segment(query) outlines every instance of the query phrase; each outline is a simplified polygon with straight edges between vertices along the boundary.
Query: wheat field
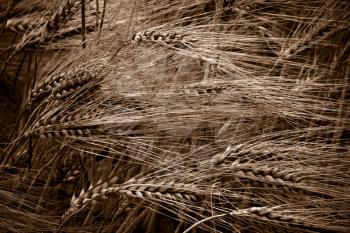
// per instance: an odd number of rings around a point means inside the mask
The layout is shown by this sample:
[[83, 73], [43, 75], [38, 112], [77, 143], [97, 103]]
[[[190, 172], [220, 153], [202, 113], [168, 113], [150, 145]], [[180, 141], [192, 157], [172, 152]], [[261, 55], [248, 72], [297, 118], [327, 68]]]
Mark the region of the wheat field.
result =
[[350, 232], [350, 2], [345, 0], [77, 0], [0, 0], [0, 232], [28, 232], [169, 233], [240, 232], [244, 233], [295, 232]]

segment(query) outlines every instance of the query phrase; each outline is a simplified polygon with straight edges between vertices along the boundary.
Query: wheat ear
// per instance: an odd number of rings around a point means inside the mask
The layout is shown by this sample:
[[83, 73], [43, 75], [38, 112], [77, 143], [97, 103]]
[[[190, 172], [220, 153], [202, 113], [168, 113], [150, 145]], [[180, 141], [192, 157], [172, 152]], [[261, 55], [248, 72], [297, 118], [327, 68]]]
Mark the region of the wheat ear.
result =
[[33, 22], [33, 18], [26, 17], [23, 17], [19, 18], [14, 18], [7, 20], [5, 28], [6, 30], [10, 30], [17, 33], [24, 33], [31, 30], [31, 29], [39, 27], [43, 25], [44, 23], [45, 22], [40, 19], [36, 21], [38, 22]]
[[92, 64], [83, 64], [69, 72], [61, 72], [55, 73], [45, 78], [36, 85], [31, 92], [30, 96], [27, 99], [26, 104], [30, 105], [34, 102], [41, 100], [53, 93], [53, 97], [61, 98], [69, 95], [73, 93], [75, 89], [80, 87], [92, 80], [100, 81], [102, 77], [100, 77], [108, 71], [104, 58], [99, 60], [95, 60]]
[[330, 229], [325, 229], [321, 227], [316, 226], [313, 224], [309, 223], [302, 218], [277, 212], [275, 211], [276, 207], [269, 207], [263, 206], [265, 207], [250, 207], [250, 208], [234, 210], [229, 213], [225, 213], [212, 216], [197, 222], [189, 228], [184, 231], [184, 233], [188, 233], [192, 229], [205, 222], [211, 220], [215, 218], [222, 218], [227, 216], [240, 217], [251, 217], [256, 219], [262, 221], [269, 223], [269, 222], [273, 222], [283, 227], [291, 229], [295, 229], [295, 227], [301, 229], [315, 231], [320, 232], [318, 231], [332, 230]]
[[237, 152], [241, 149], [242, 145], [238, 145], [234, 147], [228, 146], [226, 150], [222, 153], [215, 154], [210, 161], [214, 167], [217, 166], [227, 167], [232, 170], [233, 169], [235, 175], [239, 177], [251, 178], [252, 179], [264, 181], [277, 184], [284, 184], [287, 182], [297, 183], [301, 182], [303, 178], [300, 174], [296, 173], [292, 173], [288, 171], [284, 171], [280, 168], [274, 167], [269, 167], [265, 165], [260, 165], [256, 163], [240, 163], [238, 159], [233, 162], [228, 161], [227, 157], [232, 153]]
[[325, 22], [327, 23], [319, 23], [313, 26], [309, 32], [305, 35], [304, 36], [293, 41], [293, 43], [286, 49], [285, 49], [281, 52], [281, 56], [284, 58], [289, 59], [306, 50], [307, 49], [311, 48], [314, 44], [318, 44], [325, 38], [336, 32], [333, 27], [330, 26], [330, 22]]
[[154, 42], [169, 44], [176, 44], [174, 43], [184, 44], [189, 42], [193, 42], [194, 41], [187, 38], [187, 34], [181, 34], [174, 32], [164, 32], [153, 30], [145, 30], [147, 31], [138, 32], [134, 33], [131, 37], [131, 42], [136, 43], [145, 42], [149, 41]]
[[115, 177], [106, 182], [99, 182], [100, 184], [96, 186], [92, 186], [86, 191], [82, 190], [78, 197], [73, 196], [71, 202], [71, 207], [67, 211], [64, 216], [68, 216], [86, 206], [90, 203], [94, 203], [100, 199], [106, 199], [108, 194], [118, 193], [124, 195], [129, 198], [138, 198], [144, 200], [150, 200], [154, 201], [158, 200], [169, 201], [186, 201], [195, 202], [201, 200], [203, 196], [202, 192], [193, 184], [181, 184], [173, 182], [162, 181], [141, 179], [135, 179], [133, 178], [123, 184], [116, 184], [118, 177]]
[[46, 29], [49, 31], [56, 31], [66, 22], [70, 19], [70, 17], [78, 11], [80, 10], [80, 0], [68, 0], [66, 4], [53, 14], [48, 21], [46, 25]]
[[[19, 51], [26, 46], [45, 41], [55, 37], [54, 35], [66, 22], [70, 20], [75, 13], [80, 10], [80, 0], [68, 0], [64, 6], [59, 8], [56, 12], [52, 14], [45, 24], [36, 31], [33, 31], [23, 37], [22, 42], [16, 45], [15, 52]], [[89, 0], [86, 4], [92, 1], [93, 0]]]

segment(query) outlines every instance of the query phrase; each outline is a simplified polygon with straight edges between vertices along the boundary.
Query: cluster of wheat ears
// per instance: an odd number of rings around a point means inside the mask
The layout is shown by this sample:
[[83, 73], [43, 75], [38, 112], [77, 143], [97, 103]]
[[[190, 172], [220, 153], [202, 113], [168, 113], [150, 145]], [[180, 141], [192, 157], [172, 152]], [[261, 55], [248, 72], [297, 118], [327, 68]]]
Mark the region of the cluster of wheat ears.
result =
[[[0, 232], [115, 232], [120, 233], [143, 232], [187, 232], [350, 232], [350, 82], [350, 1], [343, 0], [71, 0], [1, 0], [0, 14], [1, 84], [20, 85], [9, 98], [19, 98], [11, 124], [7, 124], [6, 139], [0, 142]], [[2, 107], [0, 121], [11, 112]]]

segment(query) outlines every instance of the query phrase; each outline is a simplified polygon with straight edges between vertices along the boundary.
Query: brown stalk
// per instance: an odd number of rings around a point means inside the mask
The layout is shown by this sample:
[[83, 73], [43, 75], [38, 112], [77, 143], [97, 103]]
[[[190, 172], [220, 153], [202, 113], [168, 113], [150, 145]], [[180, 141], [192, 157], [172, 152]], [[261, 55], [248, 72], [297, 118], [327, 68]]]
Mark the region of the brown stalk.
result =
[[[86, 47], [86, 30], [85, 13], [85, 0], [81, 0], [81, 23], [82, 23], [81, 27], [82, 43], [82, 48], [85, 49]], [[97, 14], [98, 16], [98, 11]]]

